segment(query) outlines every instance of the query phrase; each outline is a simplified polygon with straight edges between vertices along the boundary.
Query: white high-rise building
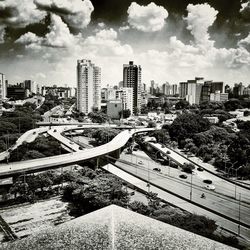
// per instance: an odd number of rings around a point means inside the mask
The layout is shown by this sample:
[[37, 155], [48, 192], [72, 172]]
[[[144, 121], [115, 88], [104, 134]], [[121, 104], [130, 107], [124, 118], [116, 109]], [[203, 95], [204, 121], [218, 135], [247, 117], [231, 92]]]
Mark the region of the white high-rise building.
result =
[[81, 112], [87, 114], [91, 112], [95, 109], [100, 109], [101, 105], [101, 68], [96, 66], [89, 60], [84, 59], [82, 60], [78, 60], [77, 63], [77, 109]]
[[116, 99], [120, 99], [122, 102], [123, 108], [124, 110], [129, 109], [133, 114], [133, 88], [129, 88], [123, 87], [125, 88], [121, 88], [117, 90], [116, 91]]
[[6, 78], [4, 74], [0, 73], [0, 117], [2, 114], [2, 104], [3, 100], [6, 98], [7, 93]]
[[0, 74], [0, 88], [2, 99], [5, 99], [7, 95], [7, 90], [6, 79], [5, 74], [1, 73]]

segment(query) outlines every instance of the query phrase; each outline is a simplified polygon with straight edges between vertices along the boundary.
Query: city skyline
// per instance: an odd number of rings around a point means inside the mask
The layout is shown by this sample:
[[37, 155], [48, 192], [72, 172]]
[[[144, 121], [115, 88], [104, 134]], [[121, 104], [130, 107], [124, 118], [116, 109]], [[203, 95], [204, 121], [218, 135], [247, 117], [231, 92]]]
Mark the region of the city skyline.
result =
[[133, 61], [142, 67], [142, 82], [148, 85], [153, 78], [158, 83], [170, 82], [176, 84], [180, 82], [202, 76], [208, 80], [222, 81], [232, 86], [235, 82], [242, 82], [249, 85], [250, 73], [250, 54], [249, 50], [250, 40], [249, 28], [250, 24], [249, 14], [250, 6], [250, 1], [242, 1], [234, 0], [223, 4], [213, 0], [184, 3], [180, 0], [173, 3], [169, 1], [126, 1], [119, 3], [112, 0], [103, 1], [89, 0], [62, 1], [50, 0], [45, 3], [40, 0], [13, 1], [8, 0], [0, 4], [0, 10], [2, 14], [0, 21], [0, 36], [1, 40], [0, 51], [1, 58], [0, 63], [1, 72], [5, 74], [10, 83], [20, 82], [24, 79], [32, 79], [42, 84], [46, 83], [76, 86], [76, 80], [75, 63], [79, 57], [90, 59], [102, 68], [102, 87], [108, 84], [115, 85], [122, 80], [122, 65], [129, 61]]

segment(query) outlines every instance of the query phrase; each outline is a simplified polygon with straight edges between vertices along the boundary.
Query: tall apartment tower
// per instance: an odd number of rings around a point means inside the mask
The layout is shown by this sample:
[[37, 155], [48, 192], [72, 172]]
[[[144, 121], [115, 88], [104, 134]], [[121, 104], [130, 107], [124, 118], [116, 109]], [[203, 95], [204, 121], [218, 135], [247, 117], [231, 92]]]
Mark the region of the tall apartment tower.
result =
[[6, 78], [4, 74], [0, 73], [0, 117], [2, 114], [2, 104], [4, 98], [5, 100], [7, 93], [7, 91]]
[[139, 113], [140, 113], [141, 107], [141, 67], [139, 64], [138, 66], [133, 64], [133, 61], [130, 61], [129, 64], [124, 64], [123, 67], [123, 87], [128, 88], [133, 88], [133, 113], [135, 112], [135, 108], [137, 108]]
[[84, 59], [82, 60], [77, 60], [77, 109], [81, 112], [87, 114], [91, 112], [96, 109], [99, 110], [101, 106], [101, 68], [96, 66], [89, 60]]

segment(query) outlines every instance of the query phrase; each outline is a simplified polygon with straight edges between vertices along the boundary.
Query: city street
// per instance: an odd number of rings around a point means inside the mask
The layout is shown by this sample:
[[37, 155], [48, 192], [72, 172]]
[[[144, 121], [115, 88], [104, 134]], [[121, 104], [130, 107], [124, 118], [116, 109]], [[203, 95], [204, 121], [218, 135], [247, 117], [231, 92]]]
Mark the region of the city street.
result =
[[[117, 161], [116, 165], [120, 167], [119, 168], [111, 164], [109, 164], [104, 167], [103, 168], [112, 173], [132, 184], [137, 187], [146, 191], [151, 191], [158, 194], [158, 197], [189, 212], [201, 215], [203, 215], [215, 220], [218, 225], [237, 234], [239, 228], [237, 223], [234, 223], [219, 216], [202, 208], [182, 199], [163, 190], [151, 184], [149, 187], [147, 180], [147, 176], [148, 175], [144, 176], [145, 180], [143, 180], [134, 176], [137, 170], [133, 169], [132, 171], [130, 170], [133, 175], [128, 173], [130, 168], [128, 165], [119, 163]], [[240, 235], [250, 242], [250, 230], [241, 226], [240, 229]], [[122, 170], [123, 168], [126, 172]]]
[[[250, 205], [250, 190], [241, 187], [227, 181], [217, 176], [206, 171], [207, 164], [202, 164], [201, 166], [205, 169], [202, 172], [198, 171], [196, 166], [194, 172], [197, 177], [193, 178], [196, 183], [196, 179], [199, 179], [203, 187], [207, 184], [201, 182], [206, 179], [212, 180], [212, 184], [213, 186], [214, 184], [216, 193], [221, 193], [230, 197], [236, 197], [237, 200], [239, 200], [239, 196], [241, 196], [241, 200], [244, 201], [248, 202]], [[193, 163], [179, 154], [175, 152], [171, 149], [166, 147], [162, 148], [161, 144], [155, 143], [149, 143], [152, 145], [160, 151], [165, 152], [170, 151], [169, 157], [177, 162], [182, 165], [185, 163], [189, 163]]]

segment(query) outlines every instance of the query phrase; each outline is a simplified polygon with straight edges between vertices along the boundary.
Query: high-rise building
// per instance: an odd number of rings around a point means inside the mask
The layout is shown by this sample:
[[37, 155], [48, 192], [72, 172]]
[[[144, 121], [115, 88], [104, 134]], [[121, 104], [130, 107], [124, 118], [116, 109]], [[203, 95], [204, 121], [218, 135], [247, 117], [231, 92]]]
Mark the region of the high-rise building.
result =
[[241, 83], [237, 84], [234, 84], [233, 90], [233, 94], [235, 98], [239, 98], [238, 97], [243, 95], [243, 93], [245, 86]]
[[96, 66], [89, 60], [84, 59], [82, 60], [78, 60], [77, 63], [77, 109], [81, 112], [87, 114], [92, 111], [96, 109], [100, 110], [101, 104], [101, 68]]
[[167, 82], [163, 84], [162, 87], [162, 92], [164, 95], [168, 95], [169, 96], [170, 95], [170, 91], [171, 87], [169, 83]]
[[2, 103], [3, 101], [6, 97], [7, 93], [7, 89], [6, 78], [4, 74], [0, 73], [0, 117], [2, 114]]
[[133, 88], [121, 88], [118, 90], [116, 90], [116, 99], [120, 99], [122, 102], [123, 108], [124, 110], [129, 109], [131, 112], [132, 114], [133, 108]]
[[149, 93], [152, 95], [156, 94], [155, 93], [155, 81], [153, 80], [151, 80], [150, 85], [150, 89]]
[[216, 93], [216, 91], [220, 91], [220, 93], [223, 93], [223, 87], [224, 83], [222, 82], [215, 82], [211, 81], [211, 93]]
[[170, 85], [170, 95], [174, 95], [173, 96], [178, 94], [178, 85], [176, 84], [172, 84], [174, 85]]
[[31, 80], [26, 80], [22, 83], [21, 84], [21, 85], [24, 89], [29, 91], [29, 94], [33, 94], [32, 93], [36, 94], [37, 92], [37, 86], [36, 82], [35, 82]]
[[204, 83], [204, 78], [196, 77], [195, 80], [189, 80], [186, 82], [181, 82], [180, 85], [180, 96], [181, 98], [185, 98], [191, 105], [194, 104], [199, 104], [200, 102], [201, 97], [202, 87]]
[[2, 98], [5, 99], [7, 95], [7, 86], [6, 82], [7, 83], [5, 75], [6, 74], [0, 73], [0, 89]]
[[133, 61], [130, 61], [129, 64], [124, 64], [123, 67], [123, 87], [129, 88], [133, 88], [133, 113], [135, 112], [135, 108], [137, 109], [140, 114], [141, 106], [141, 67], [139, 64], [138, 66], [133, 64]]

